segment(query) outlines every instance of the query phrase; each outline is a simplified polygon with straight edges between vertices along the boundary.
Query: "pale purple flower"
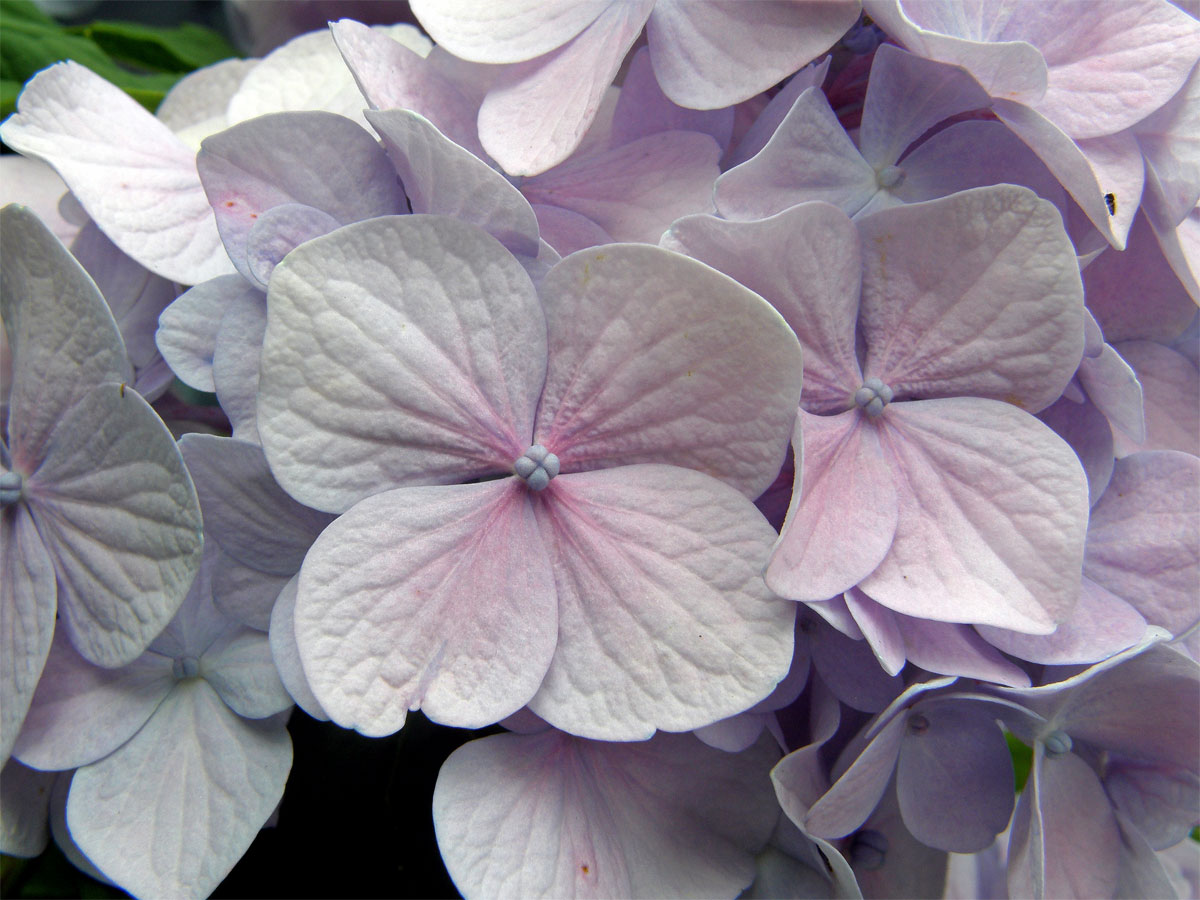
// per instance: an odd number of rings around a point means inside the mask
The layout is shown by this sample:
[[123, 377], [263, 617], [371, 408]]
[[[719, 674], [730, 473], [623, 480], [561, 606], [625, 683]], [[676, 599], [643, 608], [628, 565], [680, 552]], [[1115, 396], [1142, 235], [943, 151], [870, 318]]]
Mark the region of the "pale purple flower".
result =
[[65, 813], [73, 841], [111, 881], [138, 896], [207, 896], [239, 859], [281, 798], [293, 754], [282, 714], [292, 705], [272, 662], [266, 636], [225, 618], [213, 604], [209, 567], [205, 565], [176, 617], [141, 656], [121, 668], [101, 669], [81, 658], [60, 635], [56, 639], [14, 754], [27, 764], [43, 770], [75, 769]]
[[1083, 295], [1074, 254], [1054, 207], [1022, 188], [996, 185], [880, 212], [855, 223], [828, 204], [802, 204], [764, 221], [739, 223], [693, 216], [676, 223], [663, 241], [724, 270], [765, 296], [784, 314], [805, 347], [805, 388], [794, 443], [802, 464], [789, 516], [766, 574], [775, 592], [808, 602], [825, 600], [857, 586], [874, 601], [904, 615], [946, 622], [986, 623], [1033, 633], [1048, 633], [1076, 602], [1087, 517], [1086, 476], [1070, 447], [1030, 415], [1057, 399], [1077, 366], [1083, 349]]
[[770, 693], [791, 662], [793, 608], [769, 595], [759, 575], [774, 532], [749, 501], [771, 483], [782, 462], [800, 377], [798, 346], [782, 320], [756, 296], [703, 266], [649, 245], [615, 245], [567, 257], [534, 286], [517, 260], [484, 231], [443, 216], [370, 219], [305, 244], [280, 264], [272, 278], [258, 415], [265, 456], [282, 487], [306, 506], [344, 514], [318, 537], [301, 570], [294, 622], [305, 673], [320, 704], [334, 720], [369, 734], [390, 734], [417, 705], [437, 721], [474, 727], [496, 721], [526, 704], [556, 726], [589, 736], [628, 739], [698, 727], [747, 708]]
[[683, 107], [714, 110], [732, 105], [769, 88], [829, 48], [858, 19], [859, 1], [728, 4], [639, 0], [635, 3], [570, 0], [553, 4], [456, 2], [441, 1], [414, 5], [414, 13], [437, 43], [455, 55], [477, 63], [507, 64], [496, 76], [479, 110], [479, 135], [485, 149], [511, 175], [533, 175], [562, 162], [575, 150], [600, 106], [601, 98], [645, 24], [654, 72], [667, 97]]
[[56, 630], [96, 665], [119, 666], [138, 656], [177, 610], [198, 568], [201, 545], [201, 520], [194, 489], [169, 431], [136, 391], [126, 349], [110, 312], [93, 281], [30, 211], [11, 205], [0, 212], [6, 260], [0, 283], [0, 304], [11, 357], [11, 380], [6, 378], [4, 442], [0, 445], [0, 525], [5, 561], [0, 616], [4, 655], [0, 758], [8, 757]]

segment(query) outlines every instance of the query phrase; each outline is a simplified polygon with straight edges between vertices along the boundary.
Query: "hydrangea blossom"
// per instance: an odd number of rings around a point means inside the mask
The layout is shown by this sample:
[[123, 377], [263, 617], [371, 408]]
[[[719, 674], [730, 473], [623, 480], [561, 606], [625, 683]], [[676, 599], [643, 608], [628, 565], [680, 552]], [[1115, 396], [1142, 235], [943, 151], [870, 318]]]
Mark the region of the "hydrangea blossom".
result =
[[527, 703], [554, 725], [587, 736], [629, 739], [706, 724], [760, 701], [788, 670], [793, 609], [768, 594], [758, 575], [774, 533], [748, 499], [769, 485], [780, 465], [799, 387], [800, 355], [794, 336], [762, 300], [707, 268], [657, 248], [624, 244], [566, 258], [535, 287], [517, 261], [490, 235], [449, 218], [413, 216], [369, 220], [301, 246], [280, 265], [271, 281], [259, 414], [264, 450], [278, 482], [301, 503], [342, 514], [317, 540], [302, 566], [295, 616], [301, 659], [317, 699], [334, 720], [370, 734], [389, 734], [416, 705], [438, 720], [465, 726], [493, 723]]
[[0, 525], [6, 562], [0, 611], [5, 652], [0, 757], [8, 757], [57, 629], [87, 658], [98, 665], [119, 666], [138, 656], [176, 612], [199, 566], [201, 521], [194, 489], [169, 431], [129, 383], [134, 379], [118, 328], [94, 283], [54, 236], [26, 209], [10, 205], [0, 212], [0, 230], [7, 258], [0, 279], [0, 305], [13, 369], [6, 381], [4, 442], [0, 445]]
[[[415, 6], [439, 47], [413, 27], [338, 22], [254, 60], [231, 60], [187, 76], [152, 115], [71, 62], [36, 75], [0, 132], [8, 145], [43, 160], [4, 158], [5, 191], [73, 241], [74, 261], [20, 210], [3, 218], [2, 693], [0, 850], [35, 855], [51, 835], [77, 869], [141, 896], [204, 896], [234, 865], [281, 796], [294, 737], [391, 754], [337, 727], [383, 736], [407, 723], [396, 766], [437, 750], [468, 738], [426, 722], [508, 728], [453, 752], [438, 779], [432, 819], [386, 791], [392, 823], [430, 822], [447, 869], [464, 895], [943, 896], [1194, 896], [1200, 853], [1187, 834], [1200, 820], [1200, 420], [1196, 11], [1159, 0], [1025, 3], [883, 0], [823, 2], [449, 0]], [[299, 777], [266, 854], [317, 818]], [[376, 870], [411, 879], [415, 854], [378, 835]], [[158, 408], [183, 413], [181, 454], [139, 397], [164, 391]], [[200, 414], [163, 362], [218, 399]], [[413, 893], [412, 884], [355, 882], [341, 891]], [[1014, 763], [1025, 756], [1031, 776], [1013, 792]], [[320, 852], [340, 846], [325, 822]]]

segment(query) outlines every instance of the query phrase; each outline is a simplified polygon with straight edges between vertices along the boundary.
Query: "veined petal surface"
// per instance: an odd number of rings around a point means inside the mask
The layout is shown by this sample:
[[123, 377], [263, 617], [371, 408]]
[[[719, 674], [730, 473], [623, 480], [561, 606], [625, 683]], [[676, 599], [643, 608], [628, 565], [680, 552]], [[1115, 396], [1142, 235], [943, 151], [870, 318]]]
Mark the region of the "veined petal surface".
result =
[[543, 383], [546, 361], [545, 321], [530, 279], [516, 259], [496, 240], [478, 227], [446, 217], [413, 215], [379, 218], [351, 225], [297, 248], [275, 271], [268, 297], [268, 323], [263, 351], [257, 425], [270, 466], [281, 486], [304, 505], [341, 513], [359, 499], [400, 485], [458, 481], [505, 472], [530, 444], [535, 404]]
[[895, 390], [898, 399], [962, 396], [988, 397], [1017, 404], [1034, 413], [1058, 399], [1078, 364], [1083, 352], [1083, 292], [1075, 254], [1056, 209], [1025, 188], [1007, 185], [969, 190], [943, 199], [883, 211], [862, 220], [858, 225], [864, 250], [863, 292], [858, 322], [868, 349], [864, 375], [877, 377]]
[[646, 245], [613, 245], [574, 253], [549, 271], [539, 290], [546, 313], [550, 361], [534, 434], [537, 440], [559, 456], [565, 472], [648, 462], [693, 468], [729, 483], [753, 499], [771, 485], [783, 462], [800, 392], [802, 354], [795, 337], [780, 316], [758, 296], [720, 273], [681, 255]]
[[202, 547], [201, 516], [195, 489], [174, 440], [160, 418], [134, 390], [110, 383], [94, 388], [66, 413], [50, 436], [50, 454], [26, 482], [27, 499], [57, 572], [59, 621], [81, 654], [96, 665], [119, 666], [135, 659], [175, 615], [198, 569]]
[[1075, 454], [1059, 437], [1035, 418], [1007, 404], [971, 398], [895, 403], [885, 409], [880, 437], [898, 480], [899, 521], [891, 548], [881, 565], [862, 582], [861, 588], [876, 601], [906, 615], [955, 622], [991, 624], [1031, 633], [1047, 633], [1068, 614], [1078, 597], [1088, 512], [1087, 479]]
[[16, 470], [27, 476], [51, 453], [50, 435], [80, 396], [100, 382], [132, 382], [133, 376], [116, 322], [92, 278], [30, 209], [10, 204], [0, 214], [0, 234], [6, 258], [0, 278], [0, 310], [11, 356], [12, 380], [7, 394], [8, 410], [6, 444]]
[[862, 264], [859, 235], [847, 215], [827, 203], [813, 202], [798, 205], [763, 220], [737, 222], [710, 216], [688, 216], [674, 223], [662, 240], [662, 245], [694, 257], [739, 281], [771, 303], [797, 335], [804, 352], [804, 382], [801, 403], [809, 413], [837, 413], [853, 407], [853, 394], [863, 381], [856, 353], [855, 325], [858, 314]]
[[734, 2], [657, 0], [646, 27], [653, 68], [665, 94], [681, 106], [699, 109], [716, 109], [733, 105], [773, 86], [830, 48], [859, 17], [859, 0], [841, 0], [810, 2], [759, 2], [748, 4]]
[[44, 675], [39, 684], [26, 722], [13, 752], [28, 765], [45, 770], [73, 769], [102, 759], [125, 743], [144, 725], [174, 686], [171, 658], [149, 651], [126, 666], [110, 669], [92, 665], [76, 652], [64, 634], [55, 634]]
[[148, 723], [116, 753], [75, 773], [67, 805], [67, 822], [78, 847], [114, 882], [137, 896], [203, 898], [210, 894], [244, 853], [281, 798], [292, 760], [292, 744], [281, 719], [245, 720], [233, 713], [202, 678], [181, 680]]
[[815, 416], [800, 410], [795, 441], [802, 444], [803, 474], [798, 480], [785, 523], [766, 571], [766, 581], [773, 591], [794, 600], [821, 601], [849, 590], [870, 574], [882, 562], [891, 547], [899, 519], [896, 477], [880, 444], [878, 429], [855, 409], [836, 416]]
[[721, 482], [691, 470], [659, 465], [640, 465], [558, 475], [533, 507], [553, 565], [558, 598], [558, 647], [548, 673], [530, 708], [556, 727], [583, 736], [606, 740], [642, 740], [657, 730], [687, 731], [742, 711], [766, 697], [787, 672], [791, 661], [795, 606], [770, 594], [760, 575], [775, 533], [751, 502]]
[[432, 720], [459, 727], [483, 727], [516, 711], [534, 695], [550, 662], [557, 636], [554, 579], [526, 488], [518, 478], [476, 484], [401, 488], [362, 500], [330, 525], [315, 542], [301, 570], [295, 613], [295, 630], [304, 672], [320, 705], [336, 723], [370, 736], [388, 735], [403, 726], [408, 709], [422, 708]]
[[467, 897], [596, 897], [733, 896], [754, 878], [753, 854], [766, 842], [778, 814], [766, 772], [779, 753], [765, 739], [743, 753], [730, 754], [708, 747], [690, 735], [659, 735], [644, 743], [609, 743], [581, 740], [553, 730], [534, 734], [499, 734], [460, 746], [443, 765], [434, 794], [433, 811], [439, 847], [454, 881]]
[[55, 628], [56, 584], [53, 562], [45, 547], [28, 510], [20, 505], [0, 512], [0, 544], [5, 562], [0, 581], [0, 678], [0, 760], [7, 760], [24, 720], [47, 658]]
[[67, 60], [42, 71], [22, 91], [17, 115], [6, 120], [2, 129], [4, 142], [22, 153], [45, 160], [56, 169], [89, 214], [118, 246], [148, 269], [172, 281], [192, 285], [231, 271], [196, 170], [194, 152], [128, 94], [79, 64]]

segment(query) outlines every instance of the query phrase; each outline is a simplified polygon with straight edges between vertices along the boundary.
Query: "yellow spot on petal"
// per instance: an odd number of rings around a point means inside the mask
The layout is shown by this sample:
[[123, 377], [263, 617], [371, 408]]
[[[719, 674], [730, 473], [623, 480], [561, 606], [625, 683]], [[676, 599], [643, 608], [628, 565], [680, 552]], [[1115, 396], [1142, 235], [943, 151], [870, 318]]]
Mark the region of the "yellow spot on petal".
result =
[[581, 868], [581, 872], [585, 875], [589, 875], [590, 869], [587, 864], [582, 864], [580, 868]]

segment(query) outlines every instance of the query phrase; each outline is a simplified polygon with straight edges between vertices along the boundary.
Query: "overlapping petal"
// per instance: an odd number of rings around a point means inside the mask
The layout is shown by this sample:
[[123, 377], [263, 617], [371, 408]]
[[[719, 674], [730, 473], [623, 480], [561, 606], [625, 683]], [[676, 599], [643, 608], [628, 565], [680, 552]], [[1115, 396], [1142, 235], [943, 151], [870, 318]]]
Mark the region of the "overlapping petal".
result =
[[300, 576], [294, 623], [304, 670], [317, 701], [335, 722], [369, 735], [388, 735], [403, 726], [407, 709], [421, 707], [433, 720], [462, 727], [482, 727], [520, 709], [535, 693], [553, 654], [557, 631], [554, 577], [525, 487], [516, 477], [481, 484], [397, 489], [362, 500], [325, 530], [310, 550]]
[[652, 246], [621, 246], [576, 252], [553, 268], [539, 287], [549, 334], [550, 362], [534, 435], [560, 457], [565, 472], [644, 462], [666, 463], [700, 470], [756, 497], [771, 484], [782, 465], [800, 391], [801, 352], [794, 336], [780, 316], [752, 292], [697, 262]]
[[1077, 600], [1087, 514], [1087, 480], [1073, 451], [1047, 427], [1013, 406], [971, 397], [896, 404], [886, 410], [881, 439], [898, 479], [899, 523], [888, 557], [862, 583], [863, 590], [876, 601], [906, 615], [945, 621], [990, 624], [1031, 633], [1048, 633]]
[[559, 475], [547, 490], [550, 496], [534, 508], [552, 562], [558, 598], [558, 649], [531, 709], [558, 728], [602, 740], [640, 740], [656, 730], [687, 731], [744, 710], [765, 697], [786, 674], [792, 657], [794, 605], [771, 596], [759, 576], [775, 533], [749, 501], [728, 486], [696, 471], [657, 466], [623, 466], [591, 472]]
[[67, 61], [40, 72], [23, 90], [17, 115], [6, 120], [2, 130], [5, 143], [23, 153], [47, 161], [58, 171], [87, 211], [119, 247], [150, 270], [171, 280], [192, 285], [231, 271], [196, 170], [194, 152], [126, 93], [77, 63]]
[[104, 384], [87, 393], [61, 419], [49, 437], [50, 452], [26, 485], [31, 511], [56, 566], [60, 622], [81, 654], [98, 665], [117, 666], [133, 660], [175, 614], [197, 571], [202, 544], [200, 512], [193, 485], [169, 431], [145, 401], [121, 384]]
[[729, 896], [748, 885], [754, 874], [753, 855], [768, 839], [777, 814], [765, 773], [777, 753], [766, 739], [736, 756], [709, 748], [690, 735], [658, 735], [649, 742], [612, 744], [580, 740], [553, 730], [534, 735], [503, 734], [465, 744], [448, 759], [439, 775], [433, 803], [439, 847], [457, 886], [468, 896], [530, 897], [589, 896], [653, 897], [670, 896]]
[[1083, 347], [1083, 294], [1075, 254], [1055, 208], [1026, 189], [1012, 186], [973, 189], [939, 200], [883, 211], [859, 223], [864, 252], [863, 294], [858, 322], [868, 349], [864, 375], [877, 376], [896, 391], [898, 399], [961, 396], [988, 397], [1014, 403], [1034, 413], [1056, 400], [1080, 361]]
[[535, 405], [545, 371], [545, 323], [532, 283], [518, 262], [495, 239], [473, 226], [446, 217], [411, 216], [379, 218], [349, 226], [298, 248], [276, 269], [267, 301], [271, 311], [264, 343], [257, 423], [269, 463], [280, 484], [297, 500], [318, 509], [340, 513], [363, 497], [397, 485], [455, 481], [506, 471], [529, 444]]
[[76, 844], [108, 877], [136, 895], [202, 898], [212, 892], [241, 856], [280, 800], [292, 759], [291, 740], [278, 720], [248, 721], [235, 716], [203, 679], [188, 679], [178, 683], [150, 721], [120, 751], [75, 773], [67, 806], [67, 821]]

